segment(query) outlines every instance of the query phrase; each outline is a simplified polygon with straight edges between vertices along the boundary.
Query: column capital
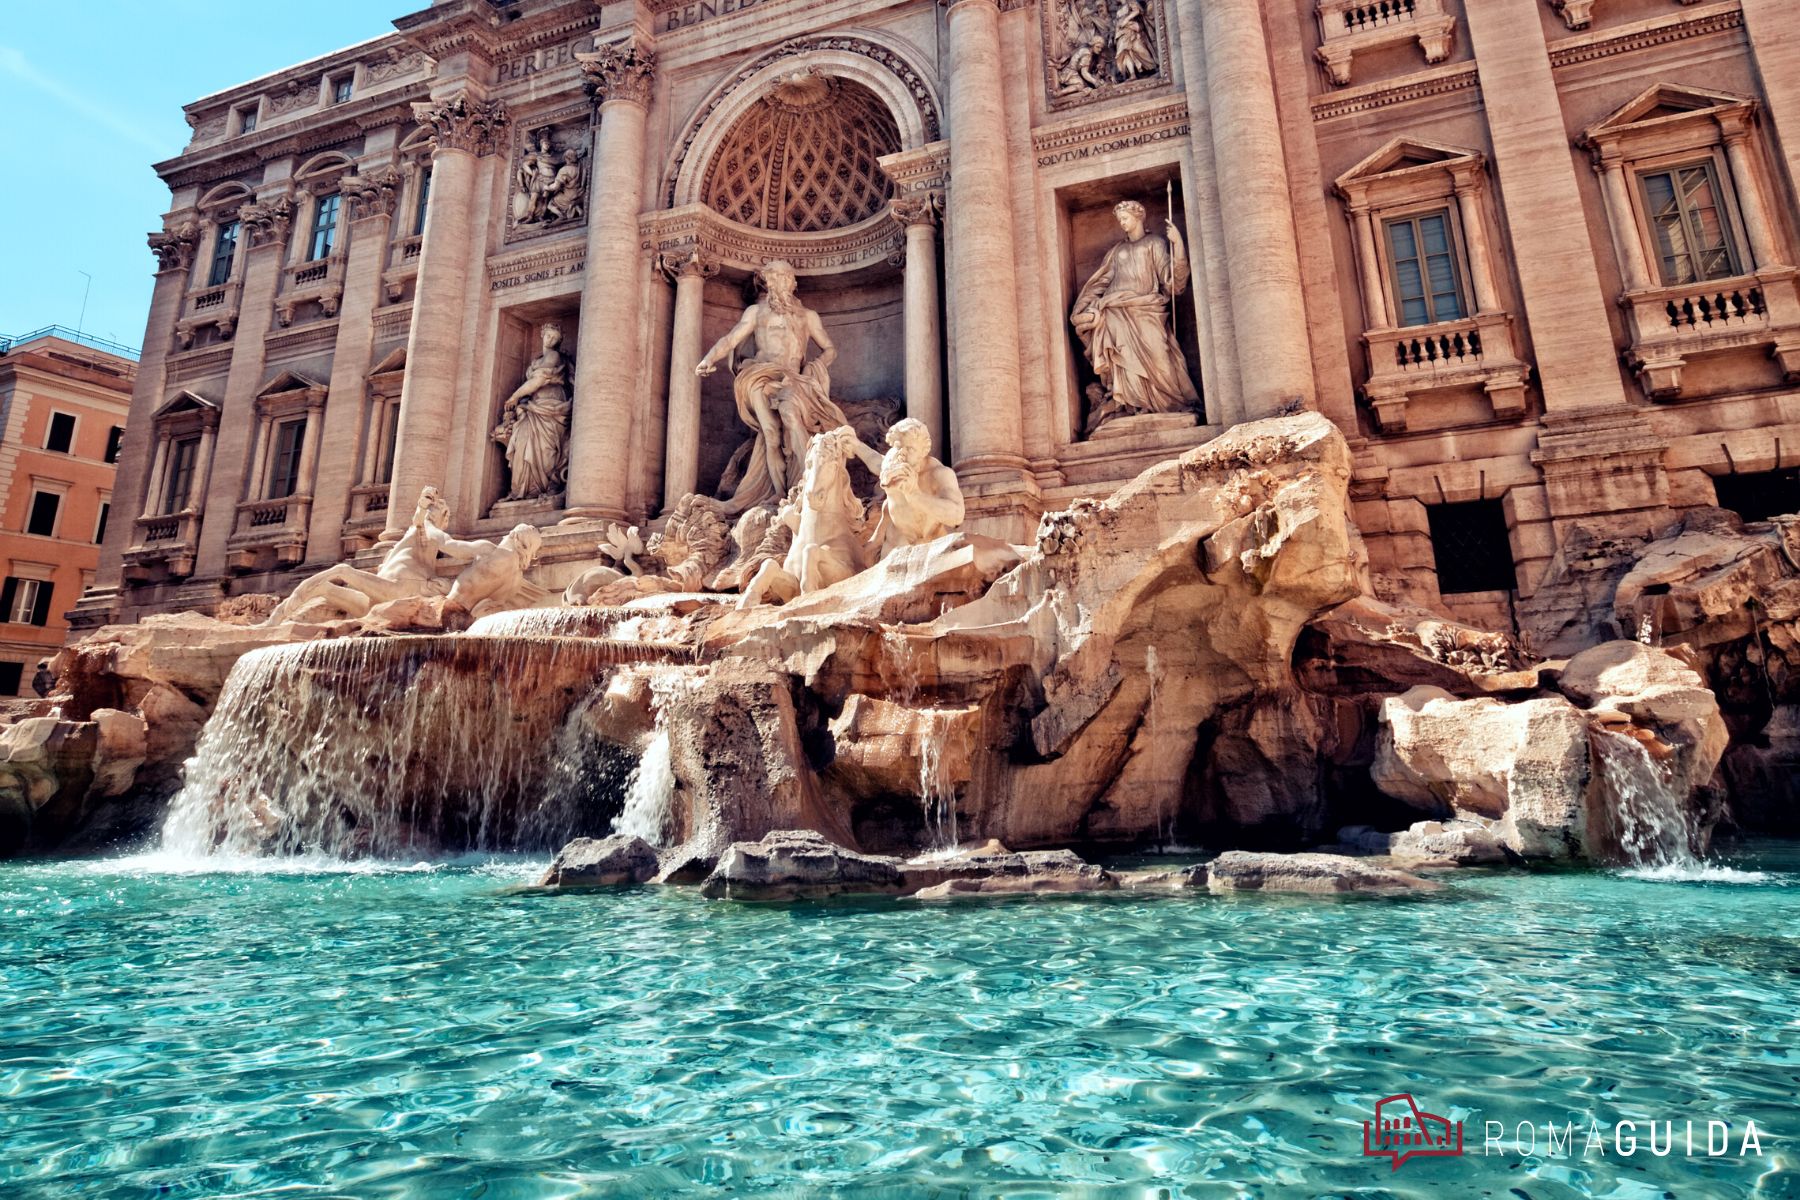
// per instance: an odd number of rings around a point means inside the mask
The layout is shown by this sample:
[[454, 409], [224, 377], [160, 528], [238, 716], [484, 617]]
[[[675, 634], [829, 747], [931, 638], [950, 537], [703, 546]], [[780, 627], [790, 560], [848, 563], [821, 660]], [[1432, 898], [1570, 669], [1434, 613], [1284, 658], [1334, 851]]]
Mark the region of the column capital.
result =
[[284, 241], [294, 216], [295, 202], [291, 197], [283, 196], [267, 202], [247, 202], [239, 208], [237, 218], [249, 236], [249, 244], [252, 249], [268, 245], [278, 245]]
[[890, 202], [889, 209], [890, 216], [903, 228], [909, 229], [921, 225], [936, 227], [942, 218], [944, 200], [942, 191], [924, 190], [894, 197]]
[[404, 181], [401, 171], [386, 165], [366, 175], [354, 173], [344, 176], [340, 184], [340, 191], [348, 199], [351, 221], [356, 222], [376, 217], [390, 217], [396, 209], [399, 190]]
[[417, 123], [433, 128], [434, 154], [452, 150], [462, 151], [480, 157], [494, 152], [501, 132], [510, 121], [503, 102], [497, 99], [483, 99], [466, 90], [440, 100], [413, 103], [412, 108]]
[[158, 271], [185, 271], [191, 267], [200, 232], [200, 226], [192, 219], [182, 222], [172, 229], [148, 233], [147, 238], [148, 246], [158, 259]]
[[583, 76], [585, 90], [596, 103], [626, 102], [645, 108], [649, 105], [657, 61], [654, 46], [634, 36], [624, 40], [600, 46], [592, 53], [580, 53], [575, 56]]
[[721, 264], [716, 254], [695, 242], [684, 242], [664, 245], [657, 249], [653, 265], [673, 282], [685, 277], [711, 278], [720, 272]]

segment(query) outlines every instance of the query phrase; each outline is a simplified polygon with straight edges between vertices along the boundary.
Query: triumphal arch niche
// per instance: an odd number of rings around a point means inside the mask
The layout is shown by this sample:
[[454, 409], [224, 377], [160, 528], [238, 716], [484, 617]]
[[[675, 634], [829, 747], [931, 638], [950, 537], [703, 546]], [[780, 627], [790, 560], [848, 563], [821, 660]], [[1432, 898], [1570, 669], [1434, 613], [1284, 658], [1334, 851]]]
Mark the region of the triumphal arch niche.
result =
[[[737, 373], [729, 369], [692, 373], [708, 346], [716, 345], [766, 289], [767, 264], [789, 264], [805, 308], [817, 313], [830, 345], [819, 388], [849, 422], [871, 437], [903, 414], [923, 421], [941, 447], [945, 425], [936, 227], [942, 206], [943, 155], [931, 152], [940, 130], [936, 102], [920, 71], [895, 51], [867, 38], [839, 36], [792, 40], [753, 59], [725, 78], [701, 104], [678, 141], [664, 184], [667, 209], [648, 222], [660, 265], [675, 281], [664, 493], [668, 505], [689, 492], [743, 497], [757, 447], [737, 397]], [[810, 355], [815, 363], [828, 351], [815, 345]]]

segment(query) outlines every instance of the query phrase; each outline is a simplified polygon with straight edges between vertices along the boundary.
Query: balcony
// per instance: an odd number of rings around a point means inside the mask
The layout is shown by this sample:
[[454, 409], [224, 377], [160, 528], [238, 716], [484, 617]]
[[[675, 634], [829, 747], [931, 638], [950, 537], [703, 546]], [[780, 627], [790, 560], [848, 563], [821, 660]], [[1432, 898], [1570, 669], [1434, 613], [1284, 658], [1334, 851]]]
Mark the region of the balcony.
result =
[[170, 578], [185, 578], [193, 573], [201, 519], [197, 511], [185, 510], [179, 513], [139, 518], [134, 522], [135, 536], [133, 546], [123, 555], [126, 581], [133, 583], [152, 582], [159, 573]]
[[281, 292], [276, 304], [276, 316], [281, 326], [285, 327], [291, 324], [300, 306], [308, 302], [317, 302], [323, 315], [328, 318], [336, 315], [343, 294], [346, 256], [341, 247], [325, 258], [284, 267]]
[[390, 485], [386, 483], [360, 485], [351, 489], [349, 514], [341, 531], [342, 553], [346, 558], [374, 546], [385, 528], [389, 501]]
[[1455, 18], [1444, 11], [1443, 0], [1320, 0], [1315, 9], [1321, 33], [1321, 44], [1316, 54], [1335, 85], [1344, 86], [1352, 82], [1354, 58], [1359, 54], [1417, 40], [1428, 64], [1443, 62], [1449, 55], [1454, 41]]
[[1631, 342], [1628, 359], [1647, 395], [1660, 402], [1682, 399], [1684, 368], [1693, 357], [1735, 350], [1765, 348], [1779, 364], [1788, 382], [1800, 381], [1800, 272], [1786, 266], [1728, 279], [1627, 293], [1619, 299], [1626, 312]]
[[387, 300], [391, 303], [399, 302], [405, 296], [408, 283], [416, 279], [423, 240], [422, 235], [415, 235], [395, 242], [391, 251], [390, 263], [384, 277], [384, 290]]
[[227, 568], [236, 572], [244, 573], [292, 566], [304, 561], [312, 497], [303, 493], [278, 499], [247, 501], [238, 504], [236, 526], [227, 543]]
[[1497, 420], [1515, 418], [1524, 415], [1527, 370], [1517, 353], [1511, 318], [1503, 313], [1488, 313], [1461, 320], [1407, 328], [1369, 330], [1363, 338], [1369, 354], [1370, 375], [1365, 392], [1382, 433], [1400, 433], [1408, 428], [1408, 404], [1430, 393], [1478, 388], [1485, 392]]
[[217, 327], [220, 340], [231, 340], [239, 319], [241, 282], [235, 277], [226, 283], [190, 292], [175, 327], [176, 335], [182, 349], [191, 348], [200, 329], [210, 326]]

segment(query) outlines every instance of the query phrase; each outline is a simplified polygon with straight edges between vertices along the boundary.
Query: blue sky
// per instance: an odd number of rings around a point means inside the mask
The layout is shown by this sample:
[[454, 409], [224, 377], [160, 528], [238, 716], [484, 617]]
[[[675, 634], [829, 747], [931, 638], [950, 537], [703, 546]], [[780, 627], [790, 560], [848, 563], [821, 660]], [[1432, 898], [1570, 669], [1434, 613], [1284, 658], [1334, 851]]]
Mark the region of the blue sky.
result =
[[427, 6], [427, 0], [310, 0], [297, 6], [258, 0], [54, 0], [40, 4], [0, 2], [0, 110], [8, 115], [0, 140], [0, 334], [20, 334], [51, 323], [74, 327], [81, 318], [85, 271], [93, 277], [83, 325], [86, 332], [136, 346], [142, 339], [155, 266], [144, 236], [159, 225], [170, 195], [150, 165], [179, 153], [190, 135], [180, 107], [191, 100], [388, 31], [393, 18]]

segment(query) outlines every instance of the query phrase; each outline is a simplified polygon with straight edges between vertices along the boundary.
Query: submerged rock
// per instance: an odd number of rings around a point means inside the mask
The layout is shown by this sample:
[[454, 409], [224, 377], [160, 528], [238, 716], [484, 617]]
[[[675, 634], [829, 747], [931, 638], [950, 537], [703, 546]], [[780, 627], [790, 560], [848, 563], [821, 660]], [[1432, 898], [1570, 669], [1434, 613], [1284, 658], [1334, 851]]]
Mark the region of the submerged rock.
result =
[[1209, 889], [1215, 893], [1246, 891], [1309, 893], [1429, 891], [1443, 886], [1406, 871], [1380, 866], [1366, 860], [1342, 855], [1319, 853], [1279, 854], [1229, 850], [1207, 865]]
[[613, 835], [603, 839], [579, 838], [564, 846], [538, 882], [539, 887], [580, 888], [603, 888], [648, 882], [659, 872], [659, 860], [655, 848], [638, 836]]
[[706, 897], [748, 900], [781, 900], [850, 894], [895, 893], [905, 888], [900, 858], [867, 855], [848, 849], [811, 830], [784, 830], [770, 833], [757, 842], [736, 842], [729, 846], [700, 888]]
[[908, 861], [902, 868], [904, 889], [918, 899], [943, 899], [958, 895], [1003, 894], [1084, 893], [1115, 890], [1119, 884], [1112, 874], [1066, 850], [1015, 852], [1002, 850], [996, 853], [978, 853], [959, 857]]

